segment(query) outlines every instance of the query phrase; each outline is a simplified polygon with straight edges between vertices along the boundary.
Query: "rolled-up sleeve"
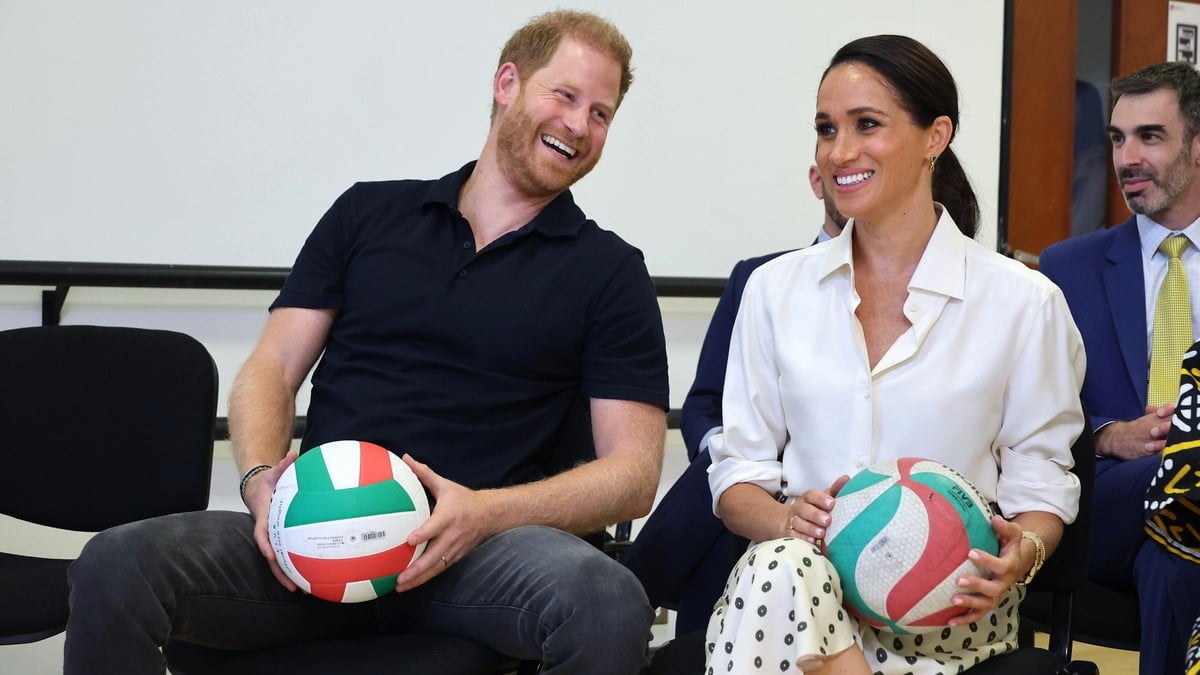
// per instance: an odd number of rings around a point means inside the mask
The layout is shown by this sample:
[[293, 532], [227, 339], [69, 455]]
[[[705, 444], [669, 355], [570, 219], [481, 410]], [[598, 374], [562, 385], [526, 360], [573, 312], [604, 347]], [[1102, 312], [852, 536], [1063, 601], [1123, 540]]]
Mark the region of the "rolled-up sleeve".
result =
[[1039, 312], [1033, 313], [1026, 326], [1005, 398], [1006, 409], [997, 441], [1000, 469], [996, 493], [1000, 509], [1007, 518], [1029, 511], [1048, 511], [1060, 517], [1065, 524], [1073, 522], [1078, 512], [1080, 485], [1078, 479], [1070, 470], [1074, 464], [1070, 448], [1082, 431], [1084, 419], [1079, 396], [1086, 367], [1086, 359], [1082, 340], [1061, 292], [1055, 288], [1046, 295]]
[[709, 482], [713, 497], [714, 514], [725, 490], [738, 483], [752, 483], [772, 494], [780, 492], [782, 481], [780, 453], [788, 437], [779, 382], [772, 325], [763, 295], [766, 291], [760, 272], [756, 271], [748, 281], [734, 327], [723, 395], [724, 431], [712, 436], [709, 443], [712, 464], [709, 470]]

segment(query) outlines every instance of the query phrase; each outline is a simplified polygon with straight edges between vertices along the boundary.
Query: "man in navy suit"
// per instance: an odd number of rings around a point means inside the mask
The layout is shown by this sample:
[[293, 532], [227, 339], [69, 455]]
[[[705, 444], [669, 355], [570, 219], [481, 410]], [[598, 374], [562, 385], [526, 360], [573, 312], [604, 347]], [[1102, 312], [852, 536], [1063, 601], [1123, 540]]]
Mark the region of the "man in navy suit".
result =
[[1084, 339], [1088, 364], [1082, 395], [1096, 432], [1097, 452], [1093, 543], [1088, 574], [1095, 583], [1137, 591], [1141, 608], [1140, 673], [1180, 673], [1191, 625], [1200, 610], [1200, 567], [1173, 555], [1146, 537], [1143, 528], [1143, 504], [1147, 489], [1157, 470], [1175, 404], [1147, 400], [1151, 337], [1157, 292], [1167, 272], [1167, 256], [1156, 249], [1167, 236], [1185, 235], [1191, 242], [1182, 255], [1191, 299], [1193, 338], [1200, 324], [1200, 148], [1200, 75], [1186, 63], [1167, 63], [1152, 66], [1112, 82], [1112, 109], [1109, 130], [1114, 168], [1132, 217], [1117, 227], [1062, 241], [1042, 252], [1039, 269], [1061, 287]]
[[[711, 462], [708, 450], [708, 439], [722, 427], [721, 401], [731, 336], [742, 293], [751, 271], [786, 251], [743, 260], [734, 267], [713, 315], [702, 346], [694, 382], [683, 405], [681, 426], [690, 464], [645, 523], [623, 561], [641, 579], [652, 606], [672, 606], [677, 610], [676, 633], [682, 635], [705, 627], [734, 562], [735, 537], [712, 512], [712, 497], [708, 485], [707, 470]], [[811, 166], [809, 172], [810, 185], [815, 196], [824, 202], [825, 218], [814, 244], [830, 239], [840, 233], [847, 221], [824, 191], [817, 167]]]

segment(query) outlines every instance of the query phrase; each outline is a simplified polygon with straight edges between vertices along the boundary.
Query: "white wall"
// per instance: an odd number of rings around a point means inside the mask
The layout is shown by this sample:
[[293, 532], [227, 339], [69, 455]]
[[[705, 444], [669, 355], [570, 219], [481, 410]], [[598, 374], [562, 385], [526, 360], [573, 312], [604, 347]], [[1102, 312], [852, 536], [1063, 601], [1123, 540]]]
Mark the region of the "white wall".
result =
[[398, 2], [391, 0], [209, 0], [0, 0], [0, 201], [4, 259], [287, 266], [323, 210], [354, 180], [441, 176], [477, 154], [486, 133], [490, 82], [500, 47], [512, 30], [533, 14], [560, 4], [596, 8], [619, 24], [634, 44], [637, 79], [613, 127], [604, 162], [575, 192], [590, 216], [642, 248], [655, 275], [723, 276], [737, 259], [810, 241], [821, 215], [805, 184], [813, 145], [812, 118], [817, 80], [835, 49], [852, 37], [882, 32], [905, 32], [928, 43], [956, 73], [964, 104], [957, 149], [983, 198], [984, 242], [994, 242], [1003, 39], [1003, 0], [879, 0], [823, 5], [794, 1], [569, 0]]

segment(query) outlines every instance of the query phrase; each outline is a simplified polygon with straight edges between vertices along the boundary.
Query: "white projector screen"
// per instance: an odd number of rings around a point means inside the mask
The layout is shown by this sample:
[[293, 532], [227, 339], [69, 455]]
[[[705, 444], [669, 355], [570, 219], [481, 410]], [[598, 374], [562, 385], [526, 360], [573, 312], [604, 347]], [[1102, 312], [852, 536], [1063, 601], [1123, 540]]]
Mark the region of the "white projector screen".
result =
[[573, 190], [585, 213], [643, 250], [652, 275], [724, 277], [737, 259], [811, 242], [822, 215], [805, 179], [813, 150], [812, 114], [818, 78], [836, 47], [857, 36], [900, 32], [924, 41], [948, 63], [960, 86], [963, 122], [955, 146], [982, 201], [981, 242], [994, 246], [999, 174], [1004, 0], [863, 0], [853, 3], [813, 3], [801, 0], [585, 0], [577, 2], [446, 0], [439, 2], [276, 0], [0, 0], [0, 229], [4, 259], [288, 267], [314, 223], [341, 191], [357, 180], [439, 177], [478, 155], [488, 127], [490, 85], [500, 48], [511, 32], [531, 16], [559, 5], [592, 9], [615, 21], [633, 43], [636, 80], [613, 125], [603, 161]]

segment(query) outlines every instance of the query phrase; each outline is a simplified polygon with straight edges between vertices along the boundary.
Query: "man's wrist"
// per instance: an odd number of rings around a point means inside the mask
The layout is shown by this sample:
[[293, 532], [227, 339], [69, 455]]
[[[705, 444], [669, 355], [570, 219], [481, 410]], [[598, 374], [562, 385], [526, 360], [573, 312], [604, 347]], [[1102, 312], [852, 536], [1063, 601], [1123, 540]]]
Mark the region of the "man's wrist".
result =
[[246, 498], [246, 491], [250, 481], [253, 477], [265, 471], [270, 470], [272, 466], [264, 464], [260, 464], [249, 469], [242, 474], [239, 485], [239, 493], [243, 504], [248, 506]]

